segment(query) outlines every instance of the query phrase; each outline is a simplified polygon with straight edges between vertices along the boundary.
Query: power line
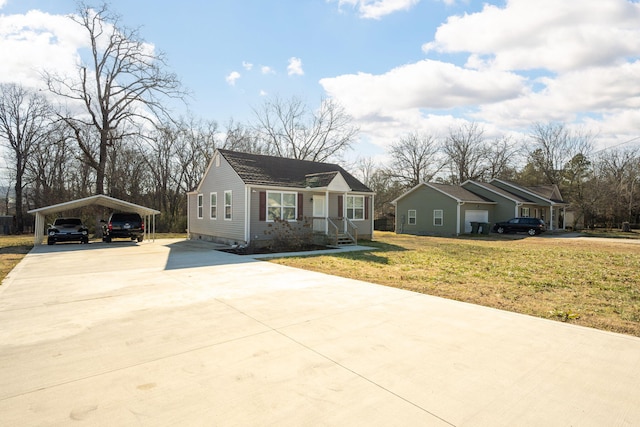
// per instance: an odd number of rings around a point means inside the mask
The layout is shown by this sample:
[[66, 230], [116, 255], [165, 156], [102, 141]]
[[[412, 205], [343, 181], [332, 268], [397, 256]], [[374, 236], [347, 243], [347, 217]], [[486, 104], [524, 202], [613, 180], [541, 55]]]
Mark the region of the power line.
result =
[[610, 149], [618, 147], [640, 139], [640, 136], [636, 136], [638, 137], [635, 137], [626, 141], [607, 147], [605, 147], [599, 150], [594, 151], [592, 154], [594, 154]]

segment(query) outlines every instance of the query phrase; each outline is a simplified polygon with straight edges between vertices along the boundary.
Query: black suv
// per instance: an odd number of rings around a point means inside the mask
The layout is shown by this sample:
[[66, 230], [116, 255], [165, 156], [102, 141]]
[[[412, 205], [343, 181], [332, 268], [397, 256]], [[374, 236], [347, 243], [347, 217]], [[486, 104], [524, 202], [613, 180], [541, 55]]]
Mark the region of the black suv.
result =
[[526, 232], [532, 236], [540, 233], [546, 231], [546, 226], [543, 220], [536, 218], [522, 217], [518, 217], [502, 222], [497, 222], [494, 226], [492, 230], [500, 234], [512, 232]]
[[140, 215], [136, 213], [112, 213], [107, 223], [103, 223], [103, 241], [109, 243], [114, 238], [128, 238], [132, 240], [137, 240], [138, 242], [142, 242], [144, 237], [144, 223]]

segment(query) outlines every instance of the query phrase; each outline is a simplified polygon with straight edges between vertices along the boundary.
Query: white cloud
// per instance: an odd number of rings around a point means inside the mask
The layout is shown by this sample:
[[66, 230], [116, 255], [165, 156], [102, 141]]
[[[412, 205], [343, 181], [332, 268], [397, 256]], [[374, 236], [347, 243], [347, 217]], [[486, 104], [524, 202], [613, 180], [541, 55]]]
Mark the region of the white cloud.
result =
[[253, 64], [249, 62], [243, 61], [242, 64], [243, 68], [248, 71], [252, 70], [253, 66]]
[[636, 56], [640, 50], [640, 3], [633, 3], [627, 0], [583, 0], [579, 2], [550, 0], [508, 0], [504, 7], [486, 4], [481, 12], [451, 17], [437, 29], [434, 42], [424, 44], [423, 49], [426, 53], [433, 51], [452, 53], [467, 52], [474, 55], [472, 64], [479, 67], [482, 62], [487, 66], [508, 70], [526, 70], [543, 68], [556, 71], [570, 70], [585, 66], [610, 64], [630, 56]]
[[[451, 17], [438, 28], [433, 41], [422, 46], [425, 53], [453, 53], [456, 60], [463, 58], [459, 64], [430, 60], [400, 66], [378, 75], [362, 73], [337, 76], [319, 81], [327, 94], [345, 106], [369, 141], [381, 146], [387, 145], [408, 129], [430, 132], [435, 135], [446, 134], [448, 128], [467, 120], [478, 121], [495, 136], [505, 133], [526, 134], [533, 122], [560, 121], [571, 127], [583, 127], [598, 135], [598, 142], [619, 143], [637, 136], [637, 125], [640, 117], [640, 2], [625, 0], [583, 0], [579, 3], [551, 0], [508, 0], [500, 6], [486, 4], [480, 12]], [[440, 0], [447, 4], [458, 3], [450, 0]]]
[[497, 121], [509, 126], [525, 126], [535, 121], [552, 121], [573, 122], [580, 114], [606, 114], [629, 109], [637, 110], [640, 106], [640, 61], [615, 67], [595, 67], [564, 73], [554, 78], [542, 78], [538, 81], [544, 85], [544, 89], [537, 92], [530, 91], [523, 96], [496, 103], [481, 106], [477, 117], [491, 121]]
[[302, 60], [298, 58], [294, 57], [290, 57], [288, 65], [287, 70], [289, 76], [296, 75], [304, 75], [304, 72], [302, 66]]
[[231, 86], [235, 86], [237, 80], [241, 78], [241, 74], [239, 72], [235, 71], [234, 71], [225, 77], [226, 82]]
[[86, 46], [86, 38], [81, 27], [73, 24], [68, 17], [49, 14], [34, 10], [25, 14], [5, 15], [0, 15], [0, 52], [2, 52], [2, 61], [0, 61], [0, 82], [18, 82], [26, 86], [37, 87], [43, 87], [41, 74], [44, 70], [62, 75], [73, 75], [76, 71], [76, 66], [80, 61], [78, 49]]
[[6, 4], [8, 0], [0, 0], [0, 9], [4, 7]]
[[262, 97], [268, 96], [268, 93], [264, 90], [260, 90], [259, 92], [259, 96]]
[[405, 11], [410, 9], [417, 4], [421, 0], [337, 0], [340, 7], [347, 5], [351, 6], [359, 11], [360, 17], [368, 19], [380, 19], [385, 16], [395, 12], [404, 10]]
[[355, 117], [384, 116], [395, 110], [422, 109], [446, 109], [499, 101], [517, 96], [525, 90], [524, 79], [513, 73], [497, 71], [482, 71], [465, 69], [451, 64], [429, 60], [425, 60], [414, 64], [405, 65], [391, 70], [383, 75], [375, 75], [362, 73], [322, 79], [320, 83], [328, 94], [338, 100]]
[[261, 66], [261, 73], [264, 74], [275, 74], [275, 71], [271, 68], [273, 67], [267, 66]]
[[483, 71], [467, 69], [443, 62], [426, 60], [393, 69], [383, 75], [376, 75], [361, 73], [322, 79], [320, 83], [329, 96], [339, 102], [354, 119], [362, 131], [372, 143], [382, 147], [386, 146], [408, 130], [416, 130], [442, 136], [446, 135], [449, 128], [465, 122], [465, 117], [454, 117], [454, 110], [475, 110], [478, 105], [503, 101], [519, 97], [527, 91], [526, 79], [514, 73], [491, 70]]

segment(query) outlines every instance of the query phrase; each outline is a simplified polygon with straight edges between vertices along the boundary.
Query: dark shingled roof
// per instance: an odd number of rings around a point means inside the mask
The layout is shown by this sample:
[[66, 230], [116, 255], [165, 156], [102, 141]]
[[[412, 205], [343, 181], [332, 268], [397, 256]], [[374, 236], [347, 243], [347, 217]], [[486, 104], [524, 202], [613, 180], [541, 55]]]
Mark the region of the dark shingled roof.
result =
[[360, 192], [373, 192], [369, 188], [341, 167], [335, 164], [317, 162], [262, 155], [219, 149], [218, 151], [228, 162], [240, 177], [245, 184], [298, 188], [315, 187], [326, 187], [339, 172], [352, 190]]
[[486, 203], [494, 203], [492, 201], [474, 193], [460, 186], [435, 183], [428, 183], [428, 185], [440, 190], [440, 191], [453, 197], [461, 201], [467, 202]]
[[527, 199], [516, 194], [503, 189], [494, 185], [490, 183], [486, 183], [482, 182], [483, 183], [475, 183], [482, 186], [496, 193], [515, 201], [523, 203], [532, 203], [531, 199]]

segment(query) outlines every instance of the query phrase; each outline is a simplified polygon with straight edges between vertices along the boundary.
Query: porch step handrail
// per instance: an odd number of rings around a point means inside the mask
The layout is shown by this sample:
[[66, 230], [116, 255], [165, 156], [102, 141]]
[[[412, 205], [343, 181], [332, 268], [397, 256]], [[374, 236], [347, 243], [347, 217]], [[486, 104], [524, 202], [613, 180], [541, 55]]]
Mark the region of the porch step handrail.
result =
[[351, 238], [355, 245], [357, 245], [358, 233], [358, 228], [350, 219], [345, 217], [344, 219], [345, 223], [345, 234]]
[[328, 226], [329, 232], [328, 230], [328, 234], [329, 238], [334, 237], [333, 241], [336, 246], [338, 241], [339, 235], [339, 229], [338, 227], [331, 218], [327, 217], [326, 219]]

